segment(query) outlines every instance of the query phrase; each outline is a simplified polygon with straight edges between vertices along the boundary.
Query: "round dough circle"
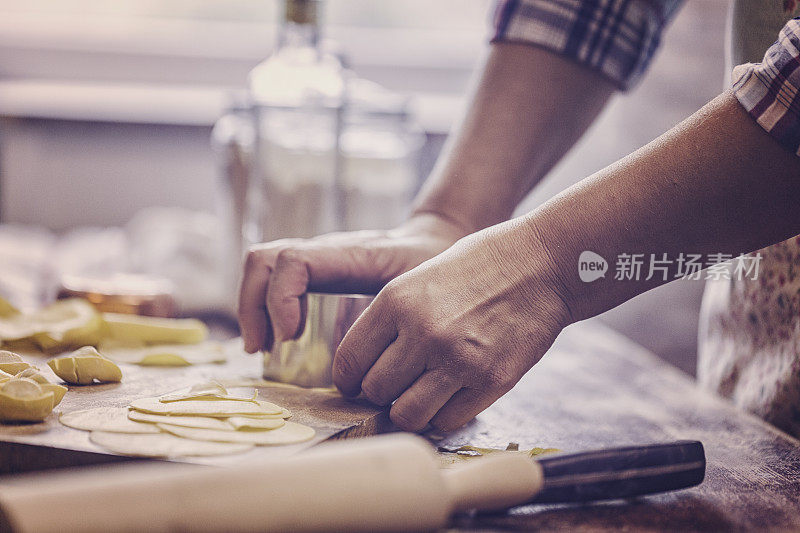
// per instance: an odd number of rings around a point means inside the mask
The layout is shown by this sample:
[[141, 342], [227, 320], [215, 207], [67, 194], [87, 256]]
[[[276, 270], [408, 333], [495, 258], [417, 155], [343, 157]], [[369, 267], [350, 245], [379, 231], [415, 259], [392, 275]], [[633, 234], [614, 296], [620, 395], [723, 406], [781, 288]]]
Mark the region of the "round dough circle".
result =
[[152, 424], [161, 423], [166, 423], [179, 426], [206, 429], [211, 429], [229, 431], [235, 431], [234, 426], [224, 420], [217, 418], [197, 416], [181, 416], [159, 415], [132, 410], [127, 415], [130, 420]]
[[282, 413], [282, 408], [269, 402], [257, 400], [251, 401], [205, 400], [190, 400], [174, 402], [162, 402], [157, 398], [145, 398], [136, 400], [130, 404], [130, 408], [152, 414], [221, 417], [226, 417], [244, 414], [276, 415]]
[[133, 435], [100, 431], [95, 431], [90, 434], [90, 440], [96, 444], [118, 454], [146, 457], [208, 456], [241, 453], [253, 448], [253, 444], [237, 443], [207, 442], [181, 438], [173, 435], [163, 433], [155, 434], [137, 434]]
[[63, 425], [76, 429], [88, 431], [99, 431], [128, 434], [154, 434], [162, 432], [152, 424], [138, 422], [128, 419], [128, 408], [108, 407], [98, 407], [90, 409], [63, 413], [58, 418]]
[[188, 439], [195, 439], [201, 441], [248, 443], [266, 446], [295, 444], [307, 441], [314, 437], [315, 432], [313, 428], [293, 422], [287, 422], [282, 427], [273, 430], [255, 431], [237, 431], [233, 432], [180, 427], [167, 424], [157, 424], [159, 428], [174, 435]]

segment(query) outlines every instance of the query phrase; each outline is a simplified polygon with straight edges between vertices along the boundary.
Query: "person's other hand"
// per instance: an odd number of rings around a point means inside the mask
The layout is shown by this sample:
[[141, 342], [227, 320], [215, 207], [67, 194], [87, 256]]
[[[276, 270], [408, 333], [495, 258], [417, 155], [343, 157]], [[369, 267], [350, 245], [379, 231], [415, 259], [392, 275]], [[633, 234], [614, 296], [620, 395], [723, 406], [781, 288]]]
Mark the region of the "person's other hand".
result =
[[256, 245], [249, 252], [246, 258], [240, 292], [238, 314], [245, 350], [250, 353], [271, 348], [274, 341], [295, 338], [300, 329], [301, 311], [301, 296], [309, 291], [353, 292], [375, 294], [389, 281], [443, 251], [465, 234], [458, 226], [435, 215], [421, 213], [398, 228], [387, 231], [368, 231], [333, 233], [310, 239], [287, 239]]
[[389, 282], [346, 335], [336, 353], [334, 361], [334, 382], [347, 397], [361, 394], [379, 406], [394, 403], [390, 411], [391, 420], [403, 430], [419, 431], [429, 423], [443, 431], [460, 427], [512, 388], [543, 355], [570, 318], [557, 273], [545, 250], [534, 237], [521, 231], [514, 221], [467, 236], [443, 253]]

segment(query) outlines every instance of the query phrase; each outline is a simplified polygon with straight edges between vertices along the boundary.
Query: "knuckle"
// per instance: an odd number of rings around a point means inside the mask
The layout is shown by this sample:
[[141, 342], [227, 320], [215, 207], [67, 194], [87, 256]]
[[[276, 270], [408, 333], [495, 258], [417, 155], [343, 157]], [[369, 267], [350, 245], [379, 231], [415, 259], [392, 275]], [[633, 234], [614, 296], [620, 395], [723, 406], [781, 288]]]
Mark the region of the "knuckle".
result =
[[490, 367], [482, 370], [480, 375], [482, 376], [481, 385], [487, 390], [495, 391], [504, 393], [512, 388], [515, 382], [514, 376], [503, 365], [490, 365]]
[[275, 257], [275, 268], [278, 269], [290, 268], [303, 263], [303, 255], [301, 251], [296, 248], [283, 248], [278, 250]]
[[423, 429], [427, 422], [420, 419], [420, 416], [415, 414], [408, 408], [403, 408], [393, 407], [390, 412], [390, 418], [393, 424], [402, 430], [415, 432]]
[[391, 400], [387, 398], [386, 390], [385, 388], [378, 379], [365, 379], [362, 384], [361, 387], [362, 392], [369, 401], [377, 405], [387, 405]]
[[333, 367], [333, 373], [335, 377], [339, 377], [347, 379], [357, 377], [358, 373], [358, 367], [356, 361], [355, 355], [346, 348], [340, 347], [334, 358]]

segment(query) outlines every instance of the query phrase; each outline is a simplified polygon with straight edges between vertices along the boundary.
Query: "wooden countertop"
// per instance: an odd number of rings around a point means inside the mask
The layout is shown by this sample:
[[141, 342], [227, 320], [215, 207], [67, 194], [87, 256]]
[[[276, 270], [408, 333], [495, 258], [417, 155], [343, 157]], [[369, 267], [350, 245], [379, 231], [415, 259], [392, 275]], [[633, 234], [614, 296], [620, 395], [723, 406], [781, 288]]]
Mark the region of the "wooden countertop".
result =
[[567, 328], [542, 361], [517, 386], [470, 425], [443, 440], [443, 445], [454, 446], [468, 442], [479, 446], [505, 446], [508, 441], [519, 442], [521, 447], [556, 447], [568, 453], [605, 447], [687, 439], [703, 441], [708, 463], [705, 481], [696, 488], [633, 500], [582, 506], [527, 506], [504, 515], [456, 518], [452, 525], [457, 528], [589, 531], [606, 530], [690, 531], [773, 530], [800, 530], [800, 442], [715, 396], [699, 389], [689, 377], [667, 364], [648, 351], [596, 321], [588, 321]]
[[[440, 446], [466, 445], [505, 447], [508, 442], [517, 442], [522, 447], [556, 447], [566, 452], [694, 438], [704, 443], [708, 460], [707, 478], [701, 486], [678, 492], [637, 499], [581, 506], [528, 506], [500, 515], [454, 517], [451, 525], [454, 529], [617, 530], [621, 529], [666, 531], [764, 529], [800, 530], [800, 442], [696, 387], [690, 378], [663, 362], [654, 355], [594, 320], [568, 327], [545, 358], [512, 391], [467, 426], [439, 440]], [[186, 370], [171, 370], [161, 376], [157, 387], [148, 381], [145, 369], [130, 383], [139, 383], [135, 391], [140, 395], [163, 392], [167, 384], [176, 385], [221, 370], [209, 366]], [[75, 465], [120, 460], [117, 456], [37, 447], [36, 458], [51, 457], [49, 466]], [[25, 466], [31, 459], [29, 445], [18, 442], [25, 439], [0, 429], [0, 454], [7, 471]], [[363, 405], [351, 407], [335, 405], [349, 415], [344, 419], [327, 424], [326, 436], [359, 421], [374, 418], [376, 411]], [[232, 376], [260, 372], [255, 360], [243, 367], [227, 365]], [[131, 388], [116, 398], [121, 406], [135, 390]], [[84, 451], [85, 440], [73, 441], [71, 448]], [[314, 412], [297, 413], [308, 422], [313, 420]]]

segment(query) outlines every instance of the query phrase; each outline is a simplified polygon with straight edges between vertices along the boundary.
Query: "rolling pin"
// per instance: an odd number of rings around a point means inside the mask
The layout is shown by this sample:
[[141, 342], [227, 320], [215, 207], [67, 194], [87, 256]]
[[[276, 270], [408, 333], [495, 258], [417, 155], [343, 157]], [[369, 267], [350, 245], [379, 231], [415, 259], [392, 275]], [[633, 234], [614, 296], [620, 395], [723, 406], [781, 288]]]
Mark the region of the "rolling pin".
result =
[[473, 510], [498, 510], [529, 503], [569, 502], [621, 498], [690, 487], [703, 481], [706, 463], [701, 443], [688, 441], [668, 444], [605, 450], [533, 460], [523, 454], [500, 454], [470, 461], [450, 469], [442, 469], [430, 445], [421, 437], [399, 434], [324, 445], [291, 458], [223, 468], [167, 463], [129, 464], [54, 473], [26, 474], [0, 482], [0, 505], [4, 530], [20, 532], [199, 531], [361, 531], [434, 530], [445, 526], [452, 513]]

